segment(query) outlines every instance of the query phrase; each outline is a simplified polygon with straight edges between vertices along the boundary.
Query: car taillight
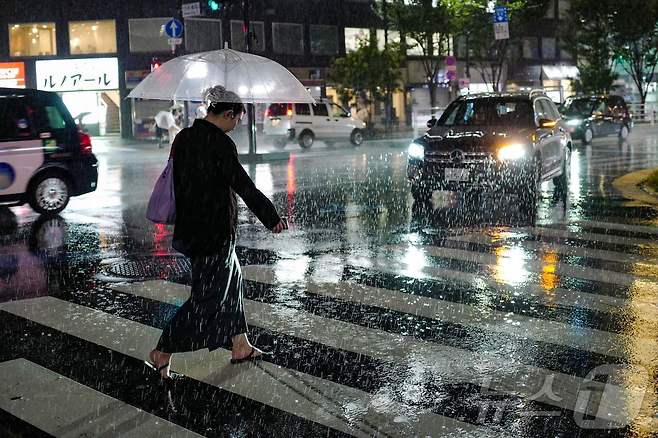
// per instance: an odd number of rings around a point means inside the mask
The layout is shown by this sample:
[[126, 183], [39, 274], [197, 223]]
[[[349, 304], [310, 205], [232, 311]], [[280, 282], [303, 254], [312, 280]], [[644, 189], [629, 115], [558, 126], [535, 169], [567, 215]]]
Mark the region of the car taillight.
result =
[[287, 116], [291, 118], [293, 114], [292, 104], [288, 104], [287, 107]]
[[80, 150], [81, 154], [86, 155], [88, 155], [92, 153], [92, 147], [91, 138], [87, 133], [80, 131], [78, 131], [78, 136], [80, 144]]
[[265, 117], [269, 117], [271, 113], [270, 108], [267, 108], [265, 112]]

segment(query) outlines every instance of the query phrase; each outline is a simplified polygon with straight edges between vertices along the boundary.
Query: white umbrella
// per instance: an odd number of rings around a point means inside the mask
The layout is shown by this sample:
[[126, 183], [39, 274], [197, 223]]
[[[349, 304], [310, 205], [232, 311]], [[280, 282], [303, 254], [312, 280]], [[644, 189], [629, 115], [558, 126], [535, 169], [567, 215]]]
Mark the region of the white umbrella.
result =
[[223, 49], [214, 51], [198, 53], [177, 57], [163, 64], [149, 75], [127, 96], [133, 98], [184, 101], [203, 101], [203, 90], [216, 85], [222, 85], [228, 90], [235, 92], [245, 103], [269, 103], [280, 102], [303, 103], [315, 103], [314, 99], [297, 78], [283, 66], [270, 59], [229, 49]]

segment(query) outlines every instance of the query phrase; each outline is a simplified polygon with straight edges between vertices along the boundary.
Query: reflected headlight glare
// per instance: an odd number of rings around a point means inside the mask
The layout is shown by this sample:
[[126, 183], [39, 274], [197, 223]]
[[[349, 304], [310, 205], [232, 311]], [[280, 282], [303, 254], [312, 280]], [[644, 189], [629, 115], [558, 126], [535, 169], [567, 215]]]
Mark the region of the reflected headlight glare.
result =
[[571, 119], [573, 120], [569, 120], [565, 123], [569, 126], [577, 126], [583, 121], [580, 119]]
[[521, 144], [512, 144], [501, 147], [498, 151], [498, 158], [501, 160], [516, 160], [521, 158], [525, 156], [526, 152], [526, 148]]
[[419, 159], [424, 159], [424, 147], [421, 145], [417, 143], [411, 143], [408, 148], [408, 153], [409, 157]]

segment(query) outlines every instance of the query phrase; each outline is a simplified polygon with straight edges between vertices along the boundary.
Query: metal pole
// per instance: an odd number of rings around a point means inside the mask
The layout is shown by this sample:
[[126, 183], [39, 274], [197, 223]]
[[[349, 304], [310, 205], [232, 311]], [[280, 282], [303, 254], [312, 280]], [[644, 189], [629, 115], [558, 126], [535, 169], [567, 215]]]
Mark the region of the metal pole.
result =
[[[390, 89], [387, 84], [386, 88], [385, 105], [385, 133], [388, 134], [390, 125], [391, 113], [391, 94]], [[384, 17], [384, 47], [385, 53], [387, 53], [388, 47], [388, 19], [387, 0], [382, 0], [382, 10]]]
[[470, 55], [469, 38], [470, 34], [468, 32], [466, 35], [466, 67], [465, 71], [466, 77], [469, 81], [469, 90], [470, 88]]
[[[247, 113], [249, 148], [249, 155], [255, 155], [257, 150], [256, 141], [255, 105], [256, 104], [251, 103], [246, 104]], [[243, 0], [243, 20], [246, 52], [251, 54], [251, 39], [249, 15], [249, 0]]]

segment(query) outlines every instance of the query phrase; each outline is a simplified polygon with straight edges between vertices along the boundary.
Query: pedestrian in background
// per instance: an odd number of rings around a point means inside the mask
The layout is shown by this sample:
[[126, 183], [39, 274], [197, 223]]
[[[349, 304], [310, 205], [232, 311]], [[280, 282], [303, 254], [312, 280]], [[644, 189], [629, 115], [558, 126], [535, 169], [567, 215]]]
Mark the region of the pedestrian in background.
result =
[[227, 134], [236, 127], [245, 111], [244, 106], [236, 94], [216, 85], [205, 92], [207, 115], [204, 119], [196, 119], [191, 127], [183, 129], [176, 137], [173, 146], [173, 172], [176, 207], [176, 218], [173, 240], [173, 247], [191, 259], [192, 275], [191, 295], [166, 326], [156, 347], [149, 355], [151, 366], [165, 378], [169, 378], [170, 358], [173, 353], [191, 351], [207, 348], [211, 351], [221, 347], [231, 347], [231, 364], [260, 358], [263, 352], [249, 343], [243, 304], [243, 281], [236, 251], [238, 207], [236, 193], [263, 224], [275, 234], [288, 228], [287, 223], [281, 219], [272, 203], [254, 184], [239, 162], [236, 145]]
[[157, 113], [155, 117], [156, 129], [156, 137], [158, 140], [159, 149], [163, 147], [163, 142], [164, 132], [168, 133], [170, 147], [172, 145], [176, 136], [181, 129], [180, 127], [180, 123], [182, 112], [182, 106], [176, 104], [171, 106], [168, 111], [163, 110]]

